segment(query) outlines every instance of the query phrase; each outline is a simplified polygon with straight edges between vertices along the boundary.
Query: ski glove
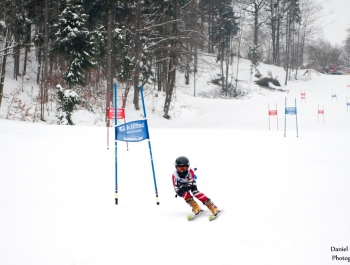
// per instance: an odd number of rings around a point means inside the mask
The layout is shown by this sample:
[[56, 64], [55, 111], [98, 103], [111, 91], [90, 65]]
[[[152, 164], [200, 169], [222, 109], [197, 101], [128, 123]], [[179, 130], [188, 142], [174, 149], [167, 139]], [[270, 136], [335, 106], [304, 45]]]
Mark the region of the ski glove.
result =
[[177, 191], [177, 195], [181, 197], [183, 197], [183, 196], [185, 192], [184, 190], [180, 189]]
[[181, 198], [183, 195], [183, 194], [191, 189], [191, 185], [185, 184], [180, 186], [178, 191], [177, 193]]

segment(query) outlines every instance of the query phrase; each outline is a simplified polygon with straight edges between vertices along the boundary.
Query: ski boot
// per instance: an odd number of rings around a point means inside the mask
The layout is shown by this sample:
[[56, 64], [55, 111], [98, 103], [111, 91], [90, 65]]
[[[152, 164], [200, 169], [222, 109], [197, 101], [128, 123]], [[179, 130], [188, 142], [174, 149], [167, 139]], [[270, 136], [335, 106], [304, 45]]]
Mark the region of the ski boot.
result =
[[209, 208], [209, 210], [214, 214], [212, 215], [216, 215], [219, 211], [218, 209], [209, 198], [207, 200], [202, 203]]
[[192, 196], [191, 198], [187, 199], [186, 202], [188, 204], [192, 207], [192, 212], [196, 215], [203, 211], [196, 202], [193, 198]]

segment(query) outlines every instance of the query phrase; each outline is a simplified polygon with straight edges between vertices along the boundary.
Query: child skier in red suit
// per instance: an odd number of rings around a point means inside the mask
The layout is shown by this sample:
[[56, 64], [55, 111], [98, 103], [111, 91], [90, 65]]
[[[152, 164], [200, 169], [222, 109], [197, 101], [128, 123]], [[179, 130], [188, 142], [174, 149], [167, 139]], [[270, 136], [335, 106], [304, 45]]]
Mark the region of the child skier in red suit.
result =
[[198, 191], [196, 181], [194, 177], [195, 176], [194, 171], [190, 168], [190, 164], [188, 158], [183, 156], [181, 156], [176, 159], [175, 164], [175, 170], [173, 173], [172, 178], [174, 189], [178, 196], [183, 197], [186, 202], [192, 207], [192, 210], [196, 215], [203, 211], [197, 203], [193, 198], [193, 196], [200, 200], [204, 205], [208, 207], [211, 212], [215, 215], [219, 212], [218, 208], [214, 205], [212, 201], [204, 194], [202, 192]]

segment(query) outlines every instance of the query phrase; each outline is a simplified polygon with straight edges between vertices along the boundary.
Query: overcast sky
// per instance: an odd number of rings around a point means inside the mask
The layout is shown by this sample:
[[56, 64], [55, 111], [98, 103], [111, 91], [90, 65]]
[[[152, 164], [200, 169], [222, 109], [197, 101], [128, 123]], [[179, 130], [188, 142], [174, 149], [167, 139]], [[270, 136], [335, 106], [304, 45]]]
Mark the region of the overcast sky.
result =
[[330, 41], [333, 45], [336, 44], [341, 44], [345, 39], [347, 34], [347, 30], [350, 26], [350, 0], [327, 0], [329, 1], [321, 0], [316, 0], [320, 2], [324, 2], [324, 12], [326, 21], [328, 25], [323, 29], [325, 38]]

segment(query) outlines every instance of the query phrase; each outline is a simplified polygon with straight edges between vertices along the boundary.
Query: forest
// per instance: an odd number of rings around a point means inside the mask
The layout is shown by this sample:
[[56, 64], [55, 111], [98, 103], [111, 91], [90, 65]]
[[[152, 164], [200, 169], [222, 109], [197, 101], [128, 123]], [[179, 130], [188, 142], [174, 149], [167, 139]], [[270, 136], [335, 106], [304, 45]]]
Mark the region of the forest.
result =
[[[186, 82], [196, 77], [199, 55], [204, 53], [213, 54], [218, 62], [220, 75], [217, 80], [212, 80], [225, 95], [231, 97], [237, 96], [237, 77], [229, 78], [231, 65], [239, 62], [239, 58], [249, 58], [253, 70], [262, 62], [285, 68], [285, 75], [281, 81], [286, 85], [291, 78], [296, 79], [308, 69], [312, 69], [322, 72], [330, 65], [336, 65], [341, 70], [350, 67], [350, 28], [345, 43], [333, 45], [322, 36], [322, 25], [320, 21], [323, 7], [321, 2], [314, 0], [0, 0], [0, 81], [0, 108], [5, 92], [4, 83], [6, 78], [20, 79], [29, 74], [35, 74], [37, 84], [40, 90], [36, 99], [39, 105], [40, 119], [45, 121], [45, 110], [50, 101], [67, 100], [60, 86], [79, 95], [79, 100], [69, 99], [63, 106], [73, 109], [75, 104], [83, 103], [87, 109], [92, 100], [103, 97], [105, 110], [113, 105], [113, 82], [121, 84], [125, 100], [132, 90], [134, 109], [140, 109], [139, 86], [149, 85], [154, 89], [165, 93], [163, 118], [170, 119], [169, 112], [177, 76], [184, 75]], [[27, 69], [29, 54], [35, 54], [37, 69]], [[11, 68], [8, 62], [11, 57]]]

